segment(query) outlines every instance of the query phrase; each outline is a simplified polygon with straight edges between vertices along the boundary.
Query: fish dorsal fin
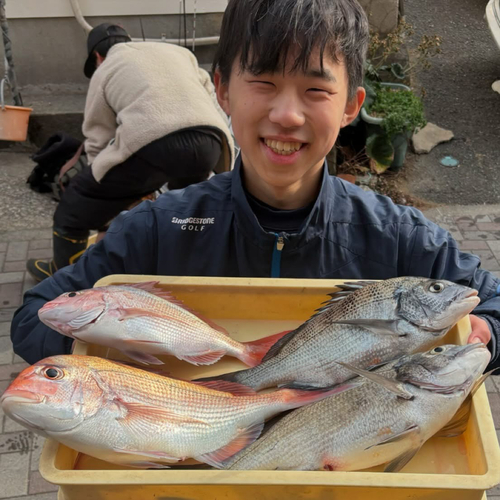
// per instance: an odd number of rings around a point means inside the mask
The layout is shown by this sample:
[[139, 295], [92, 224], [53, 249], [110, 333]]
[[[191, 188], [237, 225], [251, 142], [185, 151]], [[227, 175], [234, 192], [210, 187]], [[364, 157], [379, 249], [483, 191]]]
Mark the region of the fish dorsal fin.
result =
[[234, 439], [228, 444], [215, 451], [195, 457], [196, 460], [206, 463], [217, 468], [224, 468], [224, 462], [237, 453], [245, 448], [257, 439], [261, 433], [264, 426], [263, 421], [252, 425], [246, 429], [242, 429]]
[[336, 303], [341, 301], [355, 292], [366, 286], [371, 284], [376, 283], [376, 281], [366, 280], [356, 282], [347, 282], [337, 285], [336, 284], [337, 291], [328, 294], [331, 298], [324, 303], [326, 308], [326, 304], [331, 304]]
[[256, 391], [249, 387], [235, 382], [231, 382], [223, 380], [214, 380], [210, 381], [191, 381], [191, 383], [205, 387], [213, 390], [230, 393], [236, 396], [243, 396], [256, 395]]
[[337, 304], [357, 291], [361, 289], [370, 284], [376, 283], [376, 281], [360, 281], [358, 282], [347, 282], [337, 285], [336, 284], [337, 291], [328, 294], [331, 298], [324, 302], [320, 308], [316, 309], [315, 314], [307, 321], [310, 321], [317, 316], [337, 306]]
[[[207, 324], [216, 330], [229, 336], [229, 332], [225, 329], [208, 318], [204, 316], [187, 305], [181, 300], [175, 297], [172, 292], [164, 290], [162, 288], [155, 286], [161, 283], [158, 281], [149, 281], [151, 282], [146, 282], [130, 284], [124, 286], [140, 289], [162, 298], [194, 315]], [[143, 314], [147, 316], [147, 313]]]
[[395, 394], [399, 397], [408, 400], [410, 400], [414, 398], [413, 394], [412, 394], [404, 388], [404, 385], [394, 380], [385, 377], [379, 374], [355, 367], [347, 363], [337, 361], [336, 363], [351, 371], [376, 383], [382, 386]]
[[297, 334], [302, 330], [305, 324], [300, 325], [297, 329], [291, 331], [282, 336], [279, 340], [273, 344], [262, 359], [261, 364], [270, 359], [276, 356], [287, 343]]

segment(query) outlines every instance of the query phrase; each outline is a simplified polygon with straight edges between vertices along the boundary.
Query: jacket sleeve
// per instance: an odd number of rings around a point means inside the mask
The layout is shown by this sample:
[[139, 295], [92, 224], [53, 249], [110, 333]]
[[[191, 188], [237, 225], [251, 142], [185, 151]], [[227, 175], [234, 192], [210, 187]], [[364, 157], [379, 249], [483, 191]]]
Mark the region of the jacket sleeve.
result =
[[86, 101], [82, 131], [85, 138], [85, 151], [87, 154], [89, 165], [93, 163], [96, 157], [109, 143], [115, 136], [117, 127], [116, 116], [114, 111], [108, 103], [105, 92], [105, 83], [100, 73], [95, 73], [90, 82], [89, 88]]
[[46, 357], [58, 354], [66, 354], [70, 352], [73, 340], [54, 331], [39, 321], [38, 310], [47, 302], [66, 292], [91, 288], [102, 277], [114, 274], [156, 274], [156, 226], [153, 212], [148, 206], [151, 202], [144, 202], [133, 210], [115, 220], [103, 240], [89, 248], [76, 264], [64, 268], [25, 293], [23, 303], [14, 316], [11, 327], [11, 335], [14, 351], [26, 361], [32, 364]]
[[416, 276], [427, 276], [444, 279], [471, 287], [478, 290], [481, 301], [473, 312], [487, 321], [490, 327], [492, 337], [488, 347], [493, 354], [487, 371], [500, 366], [500, 280], [491, 273], [480, 268], [480, 260], [478, 256], [460, 251], [457, 243], [449, 232], [421, 216], [421, 223], [405, 228], [408, 235], [405, 245], [410, 252], [404, 252], [411, 257], [405, 263], [406, 270], [402, 270], [404, 274]]

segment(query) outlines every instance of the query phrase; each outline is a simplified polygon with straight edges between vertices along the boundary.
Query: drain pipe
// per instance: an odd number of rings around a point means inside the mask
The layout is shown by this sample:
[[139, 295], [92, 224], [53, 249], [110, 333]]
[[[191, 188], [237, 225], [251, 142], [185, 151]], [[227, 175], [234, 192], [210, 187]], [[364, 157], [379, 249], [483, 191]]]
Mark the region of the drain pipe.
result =
[[84, 18], [79, 5], [78, 0], [70, 0], [70, 3], [75, 17], [77, 21], [84, 30], [87, 35], [92, 29], [92, 26], [86, 22], [85, 18]]
[[[168, 39], [163, 36], [159, 39], [154, 39], [132, 38], [133, 42], [145, 41], [148, 42], [160, 42], [174, 44], [188, 47], [194, 43], [201, 46], [208, 45], [216, 45], [219, 41], [219, 36], [196, 38], [189, 38], [180, 41], [177, 39]], [[81, 11], [78, 0], [70, 0], [71, 6], [77, 21], [87, 34], [92, 29], [91, 25], [87, 23]], [[5, 0], [0, 0], [1, 2]]]

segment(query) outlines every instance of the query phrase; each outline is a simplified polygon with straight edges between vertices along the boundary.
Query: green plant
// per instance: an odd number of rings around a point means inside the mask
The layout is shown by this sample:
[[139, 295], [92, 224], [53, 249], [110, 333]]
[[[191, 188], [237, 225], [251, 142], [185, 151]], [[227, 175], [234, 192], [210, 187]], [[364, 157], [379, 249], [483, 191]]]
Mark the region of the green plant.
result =
[[367, 61], [365, 71], [366, 77], [373, 81], [381, 81], [381, 77], [380, 72], [387, 72], [393, 76], [396, 80], [405, 80], [409, 78], [418, 71], [429, 69], [431, 65], [430, 59], [442, 53], [441, 47], [442, 39], [436, 35], [423, 35], [416, 49], [409, 50], [408, 62], [404, 64], [397, 62], [389, 62], [394, 56], [400, 52], [403, 47], [408, 47], [411, 43], [412, 37], [415, 33], [412, 25], [402, 19], [395, 30], [385, 36], [373, 31], [370, 34], [370, 39], [367, 56]]
[[422, 101], [410, 90], [398, 90], [387, 87], [376, 85], [376, 93], [374, 101], [367, 110], [371, 116], [383, 118], [382, 128], [387, 136], [391, 137], [397, 134], [407, 132], [413, 133], [415, 129], [423, 127], [426, 123]]
[[[366, 83], [369, 89], [367, 102], [362, 113], [368, 124], [368, 136], [366, 142], [366, 154], [370, 158], [372, 170], [378, 174], [382, 173], [391, 166], [398, 168], [402, 165], [408, 141], [415, 129], [426, 125], [422, 101], [407, 87], [399, 84], [397, 89], [395, 84]], [[395, 150], [399, 150], [397, 156]]]

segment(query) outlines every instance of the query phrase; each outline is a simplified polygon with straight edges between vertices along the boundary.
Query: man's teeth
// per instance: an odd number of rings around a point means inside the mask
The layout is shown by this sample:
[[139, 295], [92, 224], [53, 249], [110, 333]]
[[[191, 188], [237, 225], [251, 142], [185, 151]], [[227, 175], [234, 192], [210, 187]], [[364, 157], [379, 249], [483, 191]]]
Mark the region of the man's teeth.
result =
[[297, 151], [302, 147], [302, 143], [298, 142], [285, 142], [273, 140], [265, 140], [265, 144], [275, 152], [275, 153], [283, 155], [290, 155]]

